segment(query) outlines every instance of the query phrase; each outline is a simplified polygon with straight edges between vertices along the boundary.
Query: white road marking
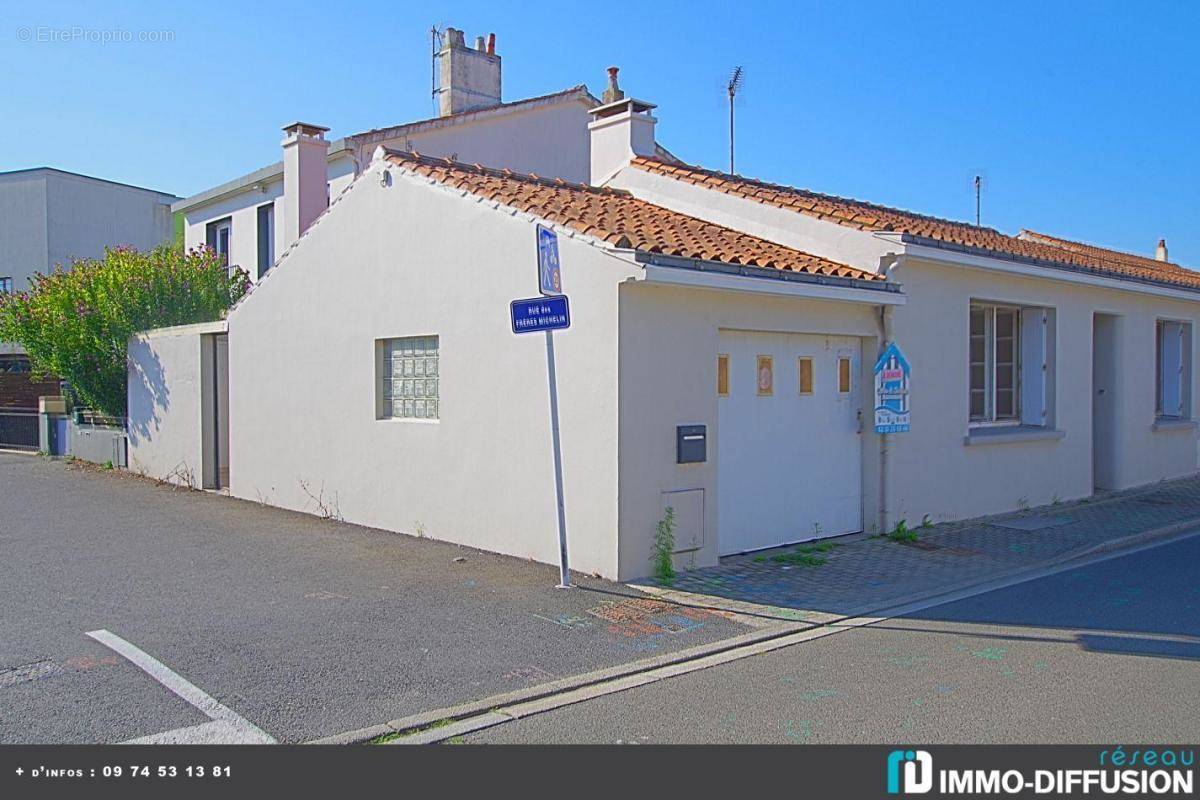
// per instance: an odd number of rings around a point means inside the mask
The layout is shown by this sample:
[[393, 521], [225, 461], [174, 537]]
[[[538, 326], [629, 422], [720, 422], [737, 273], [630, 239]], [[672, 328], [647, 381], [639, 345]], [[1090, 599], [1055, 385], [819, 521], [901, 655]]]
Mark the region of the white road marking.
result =
[[247, 744], [253, 743], [272, 744], [277, 740], [197, 687], [139, 648], [106, 630], [100, 629], [85, 634], [121, 655], [148, 674], [159, 683], [210, 718], [211, 722], [130, 740], [124, 743], [133, 744], [156, 743], [198, 744], [230, 743]]

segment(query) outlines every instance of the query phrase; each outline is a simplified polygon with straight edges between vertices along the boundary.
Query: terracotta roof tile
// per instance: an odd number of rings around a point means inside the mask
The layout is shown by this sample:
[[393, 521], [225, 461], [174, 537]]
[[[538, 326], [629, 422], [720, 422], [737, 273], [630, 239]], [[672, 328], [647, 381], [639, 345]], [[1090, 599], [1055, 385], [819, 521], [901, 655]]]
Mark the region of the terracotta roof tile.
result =
[[625, 191], [570, 183], [557, 179], [549, 179], [427, 157], [418, 153], [389, 151], [385, 157], [396, 166], [570, 228], [623, 248], [737, 265], [758, 265], [786, 271], [885, 283], [883, 276], [841, 264], [649, 203]]
[[1109, 277], [1131, 279], [1200, 289], [1200, 273], [1173, 264], [1026, 231], [1014, 238], [991, 228], [933, 217], [852, 199], [838, 197], [680, 164], [668, 165], [657, 159], [637, 156], [631, 164], [638, 169], [709, 188], [862, 230], [899, 232], [968, 249], [1000, 254], [1007, 257], [1087, 269]]

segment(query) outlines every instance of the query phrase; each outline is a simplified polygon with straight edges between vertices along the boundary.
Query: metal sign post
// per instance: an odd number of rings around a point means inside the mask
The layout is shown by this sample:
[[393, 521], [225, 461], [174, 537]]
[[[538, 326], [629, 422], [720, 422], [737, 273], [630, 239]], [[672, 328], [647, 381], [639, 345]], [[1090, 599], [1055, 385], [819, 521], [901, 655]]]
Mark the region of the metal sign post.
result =
[[548, 372], [550, 408], [553, 454], [556, 490], [558, 536], [560, 556], [560, 581], [557, 588], [571, 588], [568, 563], [563, 480], [555, 364], [554, 335], [552, 329], [545, 332]]
[[570, 588], [560, 432], [554, 342], [554, 330], [569, 328], [570, 324], [569, 304], [566, 296], [562, 294], [562, 285], [557, 236], [552, 229], [537, 225], [537, 255], [540, 290], [544, 297], [513, 301], [510, 308], [513, 334], [545, 331], [553, 457], [556, 497], [556, 509], [560, 563], [560, 581], [557, 588]]

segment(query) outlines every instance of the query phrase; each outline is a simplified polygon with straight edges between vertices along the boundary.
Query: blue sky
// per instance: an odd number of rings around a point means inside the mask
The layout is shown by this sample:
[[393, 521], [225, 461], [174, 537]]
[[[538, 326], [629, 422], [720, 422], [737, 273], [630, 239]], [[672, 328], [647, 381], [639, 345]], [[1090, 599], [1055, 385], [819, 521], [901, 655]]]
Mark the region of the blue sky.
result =
[[[0, 16], [0, 68], [7, 77], [0, 140], [0, 170], [47, 165], [188, 195], [279, 159], [280, 125], [298, 118], [332, 127], [332, 137], [432, 116], [428, 29], [435, 24], [463, 28], [469, 39], [494, 30], [504, 62], [505, 100], [551, 92], [582, 82], [599, 94], [607, 65], [619, 65], [624, 89], [659, 106], [659, 140], [684, 160], [723, 170], [728, 165], [724, 77], [738, 63], [746, 69], [744, 99], [737, 107], [739, 173], [967, 221], [975, 215], [971, 176], [984, 172], [983, 222], [1009, 233], [1024, 227], [1146, 254], [1165, 236], [1174, 260], [1200, 268], [1200, 62], [1194, 50], [1200, 3], [758, 3], [490, 2], [307, 4], [302, 2], [100, 3], [10, 4]], [[87, 38], [112, 30], [127, 32], [135, 41], [46, 40], [75, 27]], [[170, 31], [171, 41], [137, 42], [143, 32]]]

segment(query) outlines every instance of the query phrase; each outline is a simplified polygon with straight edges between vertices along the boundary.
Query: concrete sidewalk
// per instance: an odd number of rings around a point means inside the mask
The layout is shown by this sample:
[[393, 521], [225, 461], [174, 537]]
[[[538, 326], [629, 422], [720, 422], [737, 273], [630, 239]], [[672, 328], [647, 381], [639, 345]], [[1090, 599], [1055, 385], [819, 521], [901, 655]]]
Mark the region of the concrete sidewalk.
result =
[[718, 566], [687, 571], [678, 577], [671, 588], [656, 587], [650, 580], [638, 585], [668, 600], [743, 613], [745, 620], [761, 626], [795, 621], [817, 623], [859, 614], [1074, 558], [1099, 550], [1121, 548], [1200, 525], [1200, 477], [1190, 477], [1129, 491], [993, 517], [914, 528], [916, 541], [898, 542], [882, 536], [854, 535], [810, 544], [728, 557]]

